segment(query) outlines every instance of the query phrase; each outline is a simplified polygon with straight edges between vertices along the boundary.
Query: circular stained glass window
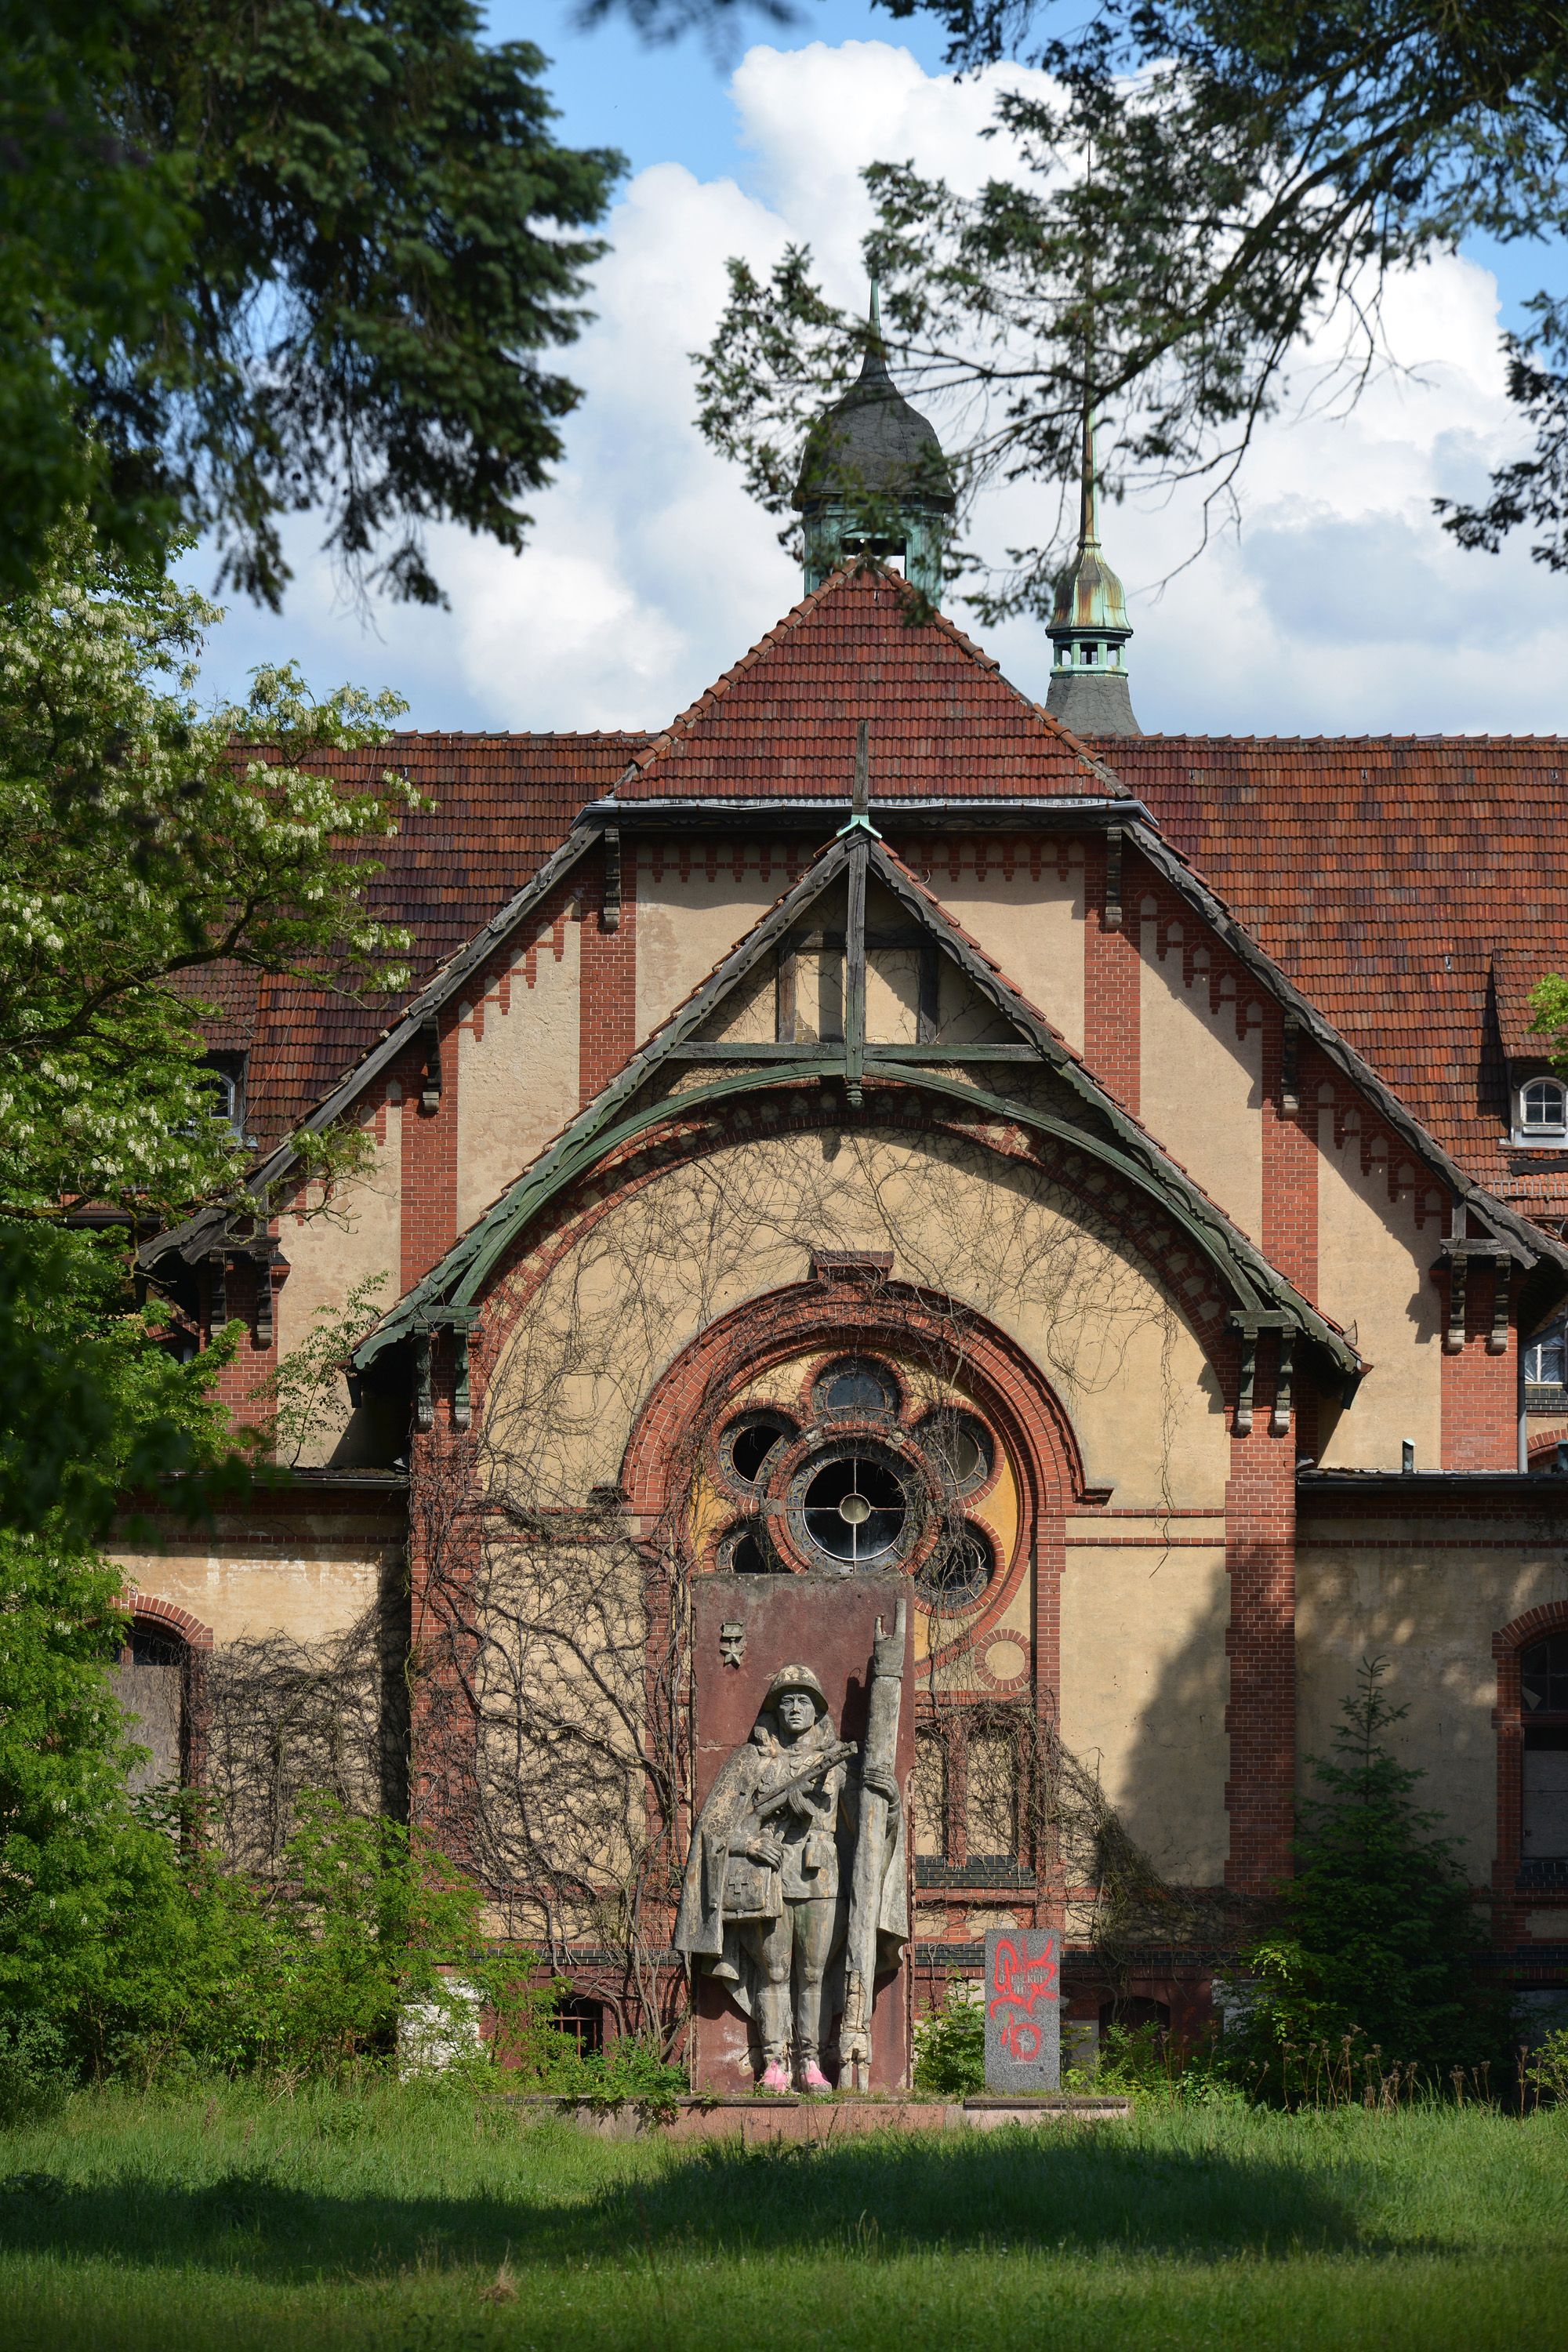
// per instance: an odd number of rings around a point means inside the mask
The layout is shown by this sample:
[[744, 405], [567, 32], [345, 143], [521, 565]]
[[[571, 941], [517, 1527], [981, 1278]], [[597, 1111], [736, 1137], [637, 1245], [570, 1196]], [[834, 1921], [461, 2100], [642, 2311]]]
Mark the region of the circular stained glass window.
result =
[[891, 1374], [880, 1364], [867, 1359], [847, 1359], [828, 1366], [816, 1381], [814, 1394], [816, 1412], [826, 1416], [840, 1418], [879, 1418], [896, 1415], [900, 1392]]
[[975, 1418], [956, 1409], [942, 1408], [929, 1414], [920, 1424], [917, 1434], [921, 1444], [938, 1465], [949, 1489], [960, 1494], [973, 1493], [988, 1480], [993, 1463], [993, 1448], [988, 1433]]
[[910, 1502], [904, 1482], [889, 1463], [873, 1454], [857, 1451], [846, 1453], [804, 1473], [799, 1486], [799, 1517], [809, 1547], [835, 1564], [847, 1569], [871, 1565], [896, 1554], [904, 1541], [910, 1520]]
[[988, 1537], [973, 1522], [965, 1522], [960, 1529], [939, 1544], [916, 1574], [915, 1582], [921, 1596], [933, 1611], [958, 1611], [975, 1605], [992, 1580], [995, 1563]]
[[726, 1428], [720, 1441], [721, 1464], [732, 1481], [744, 1488], [758, 1485], [775, 1449], [796, 1434], [796, 1424], [788, 1415], [766, 1408], [743, 1414]]

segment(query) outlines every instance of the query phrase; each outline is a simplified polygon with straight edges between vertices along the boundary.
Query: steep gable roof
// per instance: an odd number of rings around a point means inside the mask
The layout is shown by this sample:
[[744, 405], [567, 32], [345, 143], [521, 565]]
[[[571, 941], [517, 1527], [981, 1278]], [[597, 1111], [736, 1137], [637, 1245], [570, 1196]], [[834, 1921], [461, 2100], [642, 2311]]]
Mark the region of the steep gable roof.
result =
[[[640, 734], [611, 731], [578, 734], [399, 733], [376, 748], [334, 755], [322, 765], [349, 786], [373, 787], [385, 770], [398, 771], [436, 804], [429, 812], [404, 816], [397, 835], [348, 855], [379, 861], [384, 868], [365, 887], [366, 908], [376, 919], [406, 927], [413, 932], [411, 999], [520, 892], [565, 837], [584, 805], [605, 793], [647, 739]], [[288, 979], [203, 975], [193, 982], [193, 992], [222, 1004], [226, 1018], [209, 1042], [250, 1052], [248, 1129], [266, 1148], [289, 1131], [374, 1045], [391, 1017], [384, 1000], [361, 1000], [302, 986]]]
[[[354, 1353], [360, 1366], [437, 1322], [454, 1320], [465, 1328], [495, 1267], [530, 1222], [554, 1196], [613, 1150], [672, 1116], [689, 1116], [713, 1097], [801, 1079], [841, 1078], [851, 1111], [861, 1106], [863, 1079], [913, 1084], [1036, 1129], [1104, 1166], [1160, 1206], [1207, 1258], [1247, 1330], [1292, 1327], [1316, 1344], [1342, 1376], [1356, 1377], [1363, 1366], [1352, 1343], [1293, 1286], [1134, 1118], [1106, 1092], [1072, 1050], [873, 830], [861, 809], [819, 854], [806, 871], [542, 1153], [399, 1302]], [[1012, 1031], [1011, 1043], [878, 1045], [865, 1034], [864, 970], [867, 881], [889, 890]], [[763, 1045], [702, 1038], [704, 1026], [813, 904], [841, 882], [848, 887], [844, 1036]], [[963, 1066], [1003, 1057], [1050, 1070], [1064, 1087], [1070, 1116], [988, 1090], [984, 1073], [961, 1076]], [[695, 1058], [715, 1067], [715, 1084], [637, 1103], [651, 1080]]]
[[1049, 797], [1104, 799], [1121, 793], [1114, 775], [1075, 738], [1004, 677], [995, 663], [941, 614], [923, 612], [908, 583], [868, 559], [860, 559], [806, 597], [633, 761], [615, 793], [617, 802], [668, 797], [847, 799], [854, 764], [858, 722], [870, 718], [869, 780], [872, 797]]
[[1521, 1203], [1568, 1212], [1568, 1165], [1543, 1170], [1522, 1188], [1509, 1149], [1503, 1045], [1493, 1011], [1494, 951], [1506, 941], [1515, 952], [1505, 974], [1510, 1036], [1518, 1030], [1519, 979], [1568, 967], [1568, 739], [1258, 739], [1144, 737], [1096, 747], [1289, 980], [1326, 1016], [1435, 1139], [1481, 1182]]

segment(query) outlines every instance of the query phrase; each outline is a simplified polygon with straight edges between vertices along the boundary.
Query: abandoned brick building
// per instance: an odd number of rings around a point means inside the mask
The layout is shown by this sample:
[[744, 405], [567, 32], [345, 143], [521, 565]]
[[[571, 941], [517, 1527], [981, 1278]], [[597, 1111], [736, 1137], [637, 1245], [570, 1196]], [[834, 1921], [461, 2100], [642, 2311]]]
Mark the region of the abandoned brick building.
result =
[[[1107, 2000], [1191, 2023], [1255, 1903], [1288, 1867], [1293, 1801], [1366, 1656], [1386, 1657], [1399, 1745], [1463, 1848], [1499, 1973], [1538, 1996], [1568, 1983], [1568, 1098], [1530, 1024], [1531, 987], [1568, 963], [1568, 744], [1556, 739], [1217, 739], [1140, 732], [1129, 690], [1127, 615], [1086, 498], [1082, 546], [1058, 598], [1049, 700], [1037, 706], [931, 603], [947, 492], [940, 449], [874, 361], [829, 423], [885, 499], [874, 536], [807, 458], [805, 598], [684, 713], [647, 734], [408, 734], [337, 772], [400, 769], [435, 802], [391, 843], [371, 903], [416, 934], [416, 982], [396, 1011], [234, 975], [211, 1053], [255, 1156], [256, 1215], [207, 1214], [143, 1253], [195, 1336], [241, 1318], [235, 1409], [353, 1301], [351, 1367], [325, 1366], [283, 1472], [214, 1528], [125, 1549], [138, 1619], [131, 1688], [171, 1764], [214, 1780], [237, 1844], [266, 1847], [291, 1789], [317, 1774], [413, 1813], [484, 1877], [500, 1932], [532, 1939], [574, 1978], [585, 2032], [636, 2021], [669, 1994], [671, 1903], [690, 1819], [691, 1627], [703, 1579], [741, 1592], [876, 1566], [909, 1580], [918, 1723], [909, 1796], [916, 1981], [975, 1966], [989, 1925], [1063, 1925], [1070, 2014], [1090, 2025]], [[323, 1201], [289, 1139], [345, 1120], [365, 1131], [363, 1170]]]

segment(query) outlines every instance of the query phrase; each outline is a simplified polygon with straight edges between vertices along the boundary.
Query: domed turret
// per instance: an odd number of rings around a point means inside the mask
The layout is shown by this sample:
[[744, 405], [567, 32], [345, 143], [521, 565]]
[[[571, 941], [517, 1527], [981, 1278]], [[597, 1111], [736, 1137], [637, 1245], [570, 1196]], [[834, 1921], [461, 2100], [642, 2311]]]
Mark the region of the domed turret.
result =
[[1136, 735], [1142, 732], [1131, 708], [1123, 650], [1131, 635], [1121, 583], [1101, 555], [1098, 527], [1098, 493], [1093, 418], [1086, 415], [1079, 544], [1074, 562], [1058, 581], [1048, 634], [1055, 648], [1055, 662], [1047, 698], [1047, 710], [1079, 735]]
[[888, 370], [881, 337], [878, 289], [872, 282], [869, 340], [858, 376], [851, 388], [817, 420], [808, 436], [793, 500], [804, 517], [806, 591], [816, 589], [846, 557], [862, 551], [901, 562], [905, 573], [934, 604], [940, 595], [942, 542], [955, 502], [950, 471], [935, 431], [899, 392]]

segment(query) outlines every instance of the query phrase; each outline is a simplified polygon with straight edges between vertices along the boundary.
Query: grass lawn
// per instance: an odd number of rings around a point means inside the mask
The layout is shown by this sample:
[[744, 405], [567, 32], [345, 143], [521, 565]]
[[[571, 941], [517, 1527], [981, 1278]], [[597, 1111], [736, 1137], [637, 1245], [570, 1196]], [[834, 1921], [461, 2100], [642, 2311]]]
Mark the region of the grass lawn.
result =
[[1568, 2113], [1513, 2121], [1476, 2110], [1305, 2116], [1143, 2110], [1129, 2124], [858, 2140], [822, 2151], [606, 2142], [449, 2095], [391, 2091], [362, 2096], [78, 2097], [52, 2122], [0, 2135], [0, 2346], [47, 2352], [372, 2346], [408, 2352], [486, 2352], [486, 2347], [679, 2347], [681, 2352], [799, 2352], [799, 2347], [1379, 2347], [1379, 2352], [1568, 2347]]

